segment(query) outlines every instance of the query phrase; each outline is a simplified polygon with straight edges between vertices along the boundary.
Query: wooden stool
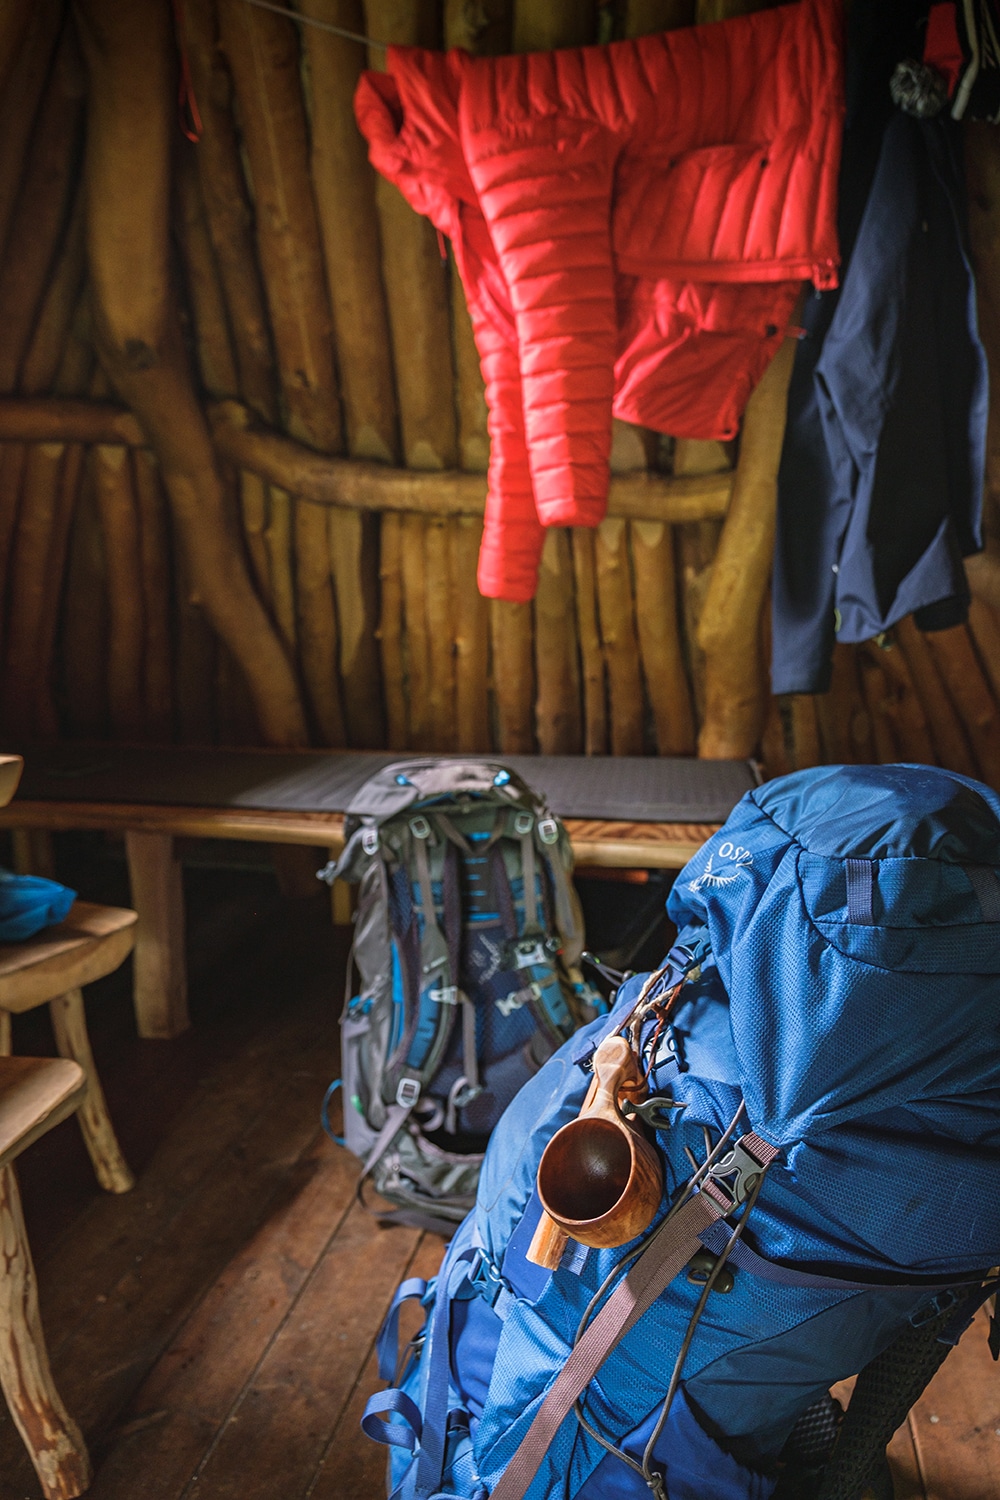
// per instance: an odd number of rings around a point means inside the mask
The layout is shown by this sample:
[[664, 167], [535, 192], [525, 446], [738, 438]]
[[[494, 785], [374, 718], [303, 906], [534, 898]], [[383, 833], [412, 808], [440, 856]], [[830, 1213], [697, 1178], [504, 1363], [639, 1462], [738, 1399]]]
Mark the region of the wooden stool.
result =
[[89, 1457], [79, 1430], [68, 1415], [53, 1384], [39, 1313], [36, 1281], [25, 1230], [16, 1175], [11, 1164], [20, 1151], [79, 1107], [88, 1089], [83, 1067], [68, 1059], [41, 1059], [0, 1056], [0, 1381], [10, 1412], [33, 1462], [47, 1500], [71, 1500], [86, 1491], [91, 1479]]
[[134, 945], [136, 913], [131, 910], [93, 904], [77, 900], [65, 920], [20, 943], [0, 944], [0, 1056], [11, 1055], [11, 1016], [49, 1003], [58, 1051], [79, 1064], [87, 1078], [87, 1095], [78, 1112], [81, 1130], [100, 1185], [109, 1192], [127, 1192], [135, 1183], [117, 1140], [94, 1063], [87, 1030], [81, 987], [117, 969]]

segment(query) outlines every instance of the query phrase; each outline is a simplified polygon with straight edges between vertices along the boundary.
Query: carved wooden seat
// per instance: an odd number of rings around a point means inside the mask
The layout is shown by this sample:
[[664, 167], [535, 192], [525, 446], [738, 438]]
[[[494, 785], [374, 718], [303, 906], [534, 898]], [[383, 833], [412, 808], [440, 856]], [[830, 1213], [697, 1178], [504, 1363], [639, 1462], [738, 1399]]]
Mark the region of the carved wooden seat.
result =
[[0, 1382], [12, 1416], [35, 1466], [46, 1500], [71, 1500], [85, 1491], [90, 1482], [90, 1462], [81, 1434], [65, 1409], [52, 1380], [39, 1313], [36, 1282], [26, 1235], [13, 1159], [31, 1143], [82, 1105], [87, 1093], [87, 1078], [81, 1065], [67, 1058], [43, 1059], [4, 1056], [0, 1058]]
[[136, 912], [77, 900], [64, 921], [23, 942], [0, 945], [0, 1055], [11, 1053], [11, 1015], [49, 1004], [59, 1054], [78, 1063], [88, 1080], [87, 1096], [78, 1111], [81, 1130], [100, 1185], [111, 1192], [126, 1192], [135, 1182], [122, 1153], [110, 1119], [90, 1047], [81, 987], [117, 969], [134, 945]]

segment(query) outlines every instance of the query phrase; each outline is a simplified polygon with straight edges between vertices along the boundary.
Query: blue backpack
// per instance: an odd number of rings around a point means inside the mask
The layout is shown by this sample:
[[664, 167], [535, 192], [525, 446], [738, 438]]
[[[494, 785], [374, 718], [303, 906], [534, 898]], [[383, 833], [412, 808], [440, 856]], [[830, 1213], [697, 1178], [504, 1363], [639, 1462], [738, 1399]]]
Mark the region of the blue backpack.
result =
[[[364, 1430], [391, 1446], [390, 1489], [401, 1497], [459, 1496], [475, 1500], [763, 1500], [787, 1492], [795, 1445], [818, 1419], [826, 1426], [807, 1496], [861, 1494], [817, 1479], [837, 1428], [829, 1386], [921, 1341], [924, 1375], [881, 1432], [881, 1448], [926, 1379], [996, 1284], [987, 1275], [1000, 1258], [1000, 797], [975, 781], [925, 766], [859, 766], [812, 768], [754, 789], [679, 876], [667, 904], [679, 939], [659, 972], [623, 983], [611, 1014], [580, 1030], [521, 1090], [492, 1134], [474, 1209], [455, 1235], [435, 1283], [404, 1282], [379, 1341], [380, 1370], [395, 1386], [370, 1400]], [[569, 1245], [556, 1271], [543, 1270], [525, 1255], [541, 1211], [535, 1180], [543, 1147], [581, 1108], [597, 1043], [617, 1031], [634, 1039], [653, 1095], [641, 1109], [662, 1161], [666, 1189], [653, 1225], [633, 1242], [612, 1250]], [[398, 1304], [417, 1296], [428, 1310], [424, 1330], [396, 1367]], [[834, 1455], [847, 1446], [853, 1402]]]
[[[577, 1028], [608, 1008], [580, 971], [584, 926], [571, 880], [572, 854], [565, 828], [515, 772], [495, 761], [449, 757], [405, 760], [382, 766], [358, 789], [347, 808], [345, 851], [321, 875], [360, 883], [341, 1032], [343, 1077], [328, 1092], [344, 1087], [344, 1143], [361, 1161], [359, 1192], [368, 1179], [381, 1196], [397, 1206], [392, 1217], [451, 1233], [473, 1206], [483, 1150], [490, 1132], [521, 1086]], [[354, 994], [350, 982], [355, 969], [361, 983]]]

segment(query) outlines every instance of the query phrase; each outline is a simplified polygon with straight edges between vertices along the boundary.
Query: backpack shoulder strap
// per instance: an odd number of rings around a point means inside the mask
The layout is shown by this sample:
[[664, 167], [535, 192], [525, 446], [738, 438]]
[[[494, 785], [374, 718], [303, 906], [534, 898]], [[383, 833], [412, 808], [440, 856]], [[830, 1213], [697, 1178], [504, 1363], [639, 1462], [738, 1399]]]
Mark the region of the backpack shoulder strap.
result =
[[[740, 1177], [732, 1187], [724, 1188], [712, 1176], [703, 1182], [702, 1188], [663, 1221], [649, 1243], [591, 1323], [560, 1370], [522, 1440], [493, 1491], [490, 1500], [523, 1500], [557, 1431], [606, 1358], [701, 1247], [700, 1233], [744, 1201]], [[741, 1153], [763, 1173], [778, 1154], [776, 1149], [751, 1132], [738, 1140], [730, 1156]], [[728, 1158], [718, 1164], [719, 1175], [726, 1174]]]

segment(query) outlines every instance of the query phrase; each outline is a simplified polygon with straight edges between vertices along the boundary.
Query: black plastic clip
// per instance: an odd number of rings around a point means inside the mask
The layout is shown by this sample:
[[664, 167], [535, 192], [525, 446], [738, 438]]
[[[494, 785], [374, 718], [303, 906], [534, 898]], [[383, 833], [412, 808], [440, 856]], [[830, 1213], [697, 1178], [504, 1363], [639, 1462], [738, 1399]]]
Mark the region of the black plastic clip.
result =
[[686, 1102], [676, 1101], [669, 1095], [655, 1095], [639, 1103], [627, 1099], [622, 1101], [622, 1113], [628, 1116], [634, 1115], [639, 1117], [646, 1125], [655, 1130], [671, 1128], [672, 1122], [669, 1112], [682, 1110], [687, 1107]]
[[727, 1213], [744, 1203], [757, 1186], [764, 1169], [761, 1163], [755, 1159], [741, 1142], [737, 1141], [730, 1151], [709, 1169], [708, 1178], [716, 1190], [728, 1199]]

